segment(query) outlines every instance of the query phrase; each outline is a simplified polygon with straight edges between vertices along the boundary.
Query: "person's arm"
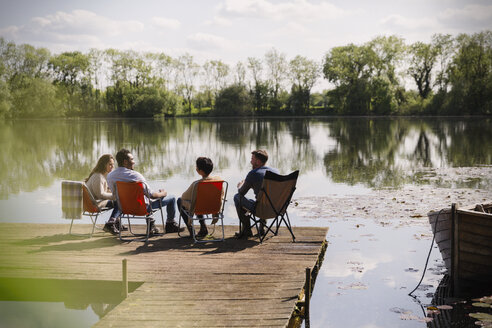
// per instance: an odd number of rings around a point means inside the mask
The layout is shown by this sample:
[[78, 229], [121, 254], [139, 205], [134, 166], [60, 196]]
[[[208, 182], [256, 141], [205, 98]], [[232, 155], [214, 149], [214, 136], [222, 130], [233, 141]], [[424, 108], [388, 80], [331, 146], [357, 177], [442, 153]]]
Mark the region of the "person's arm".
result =
[[103, 197], [102, 199], [112, 200], [116, 200], [116, 198], [111, 191], [108, 186], [107, 179], [102, 176], [101, 180], [102, 188], [103, 191], [101, 193]]
[[248, 174], [245, 179], [245, 180], [242, 181], [242, 183], [238, 184], [238, 193], [244, 196], [252, 187], [251, 180], [251, 176], [249, 172]]
[[106, 180], [102, 174], [97, 174], [94, 176], [95, 182], [91, 185], [93, 186], [92, 191], [95, 198], [95, 199], [100, 200], [113, 199], [113, 194], [107, 190], [107, 184]]
[[157, 191], [152, 192], [152, 195], [151, 193], [152, 198], [159, 198], [167, 196], [167, 191], [164, 190], [164, 189], [160, 189]]

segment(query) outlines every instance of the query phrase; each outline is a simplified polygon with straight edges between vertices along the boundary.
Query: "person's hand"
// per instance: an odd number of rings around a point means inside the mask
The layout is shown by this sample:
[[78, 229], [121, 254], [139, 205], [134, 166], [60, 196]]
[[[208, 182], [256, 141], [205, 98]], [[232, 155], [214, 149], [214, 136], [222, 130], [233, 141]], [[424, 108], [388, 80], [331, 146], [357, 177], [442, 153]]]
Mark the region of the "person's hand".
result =
[[240, 181], [237, 185], [238, 190], [244, 183], [244, 180]]

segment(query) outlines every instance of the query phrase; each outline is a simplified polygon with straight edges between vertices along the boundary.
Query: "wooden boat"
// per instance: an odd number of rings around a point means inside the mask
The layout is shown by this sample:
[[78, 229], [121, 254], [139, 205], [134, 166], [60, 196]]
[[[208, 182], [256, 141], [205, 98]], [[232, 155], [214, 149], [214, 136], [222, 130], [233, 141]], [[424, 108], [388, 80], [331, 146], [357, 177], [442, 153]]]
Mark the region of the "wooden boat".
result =
[[489, 289], [492, 284], [492, 203], [490, 204], [479, 204], [470, 209], [462, 209], [457, 207], [456, 204], [452, 204], [451, 208], [446, 208], [439, 211], [433, 211], [428, 213], [429, 221], [444, 262], [452, 281], [453, 291], [453, 295], [461, 295], [468, 290], [479, 288], [484, 289]]

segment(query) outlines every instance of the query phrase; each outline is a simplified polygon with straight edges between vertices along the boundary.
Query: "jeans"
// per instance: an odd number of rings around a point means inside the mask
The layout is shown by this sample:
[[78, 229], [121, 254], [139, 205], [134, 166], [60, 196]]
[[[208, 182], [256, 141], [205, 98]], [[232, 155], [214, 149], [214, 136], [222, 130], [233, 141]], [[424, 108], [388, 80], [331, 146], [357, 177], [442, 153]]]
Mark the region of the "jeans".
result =
[[[179, 213], [186, 225], [188, 225], [188, 219], [190, 218], [189, 216], [184, 210], [182, 206], [182, 200], [180, 196], [177, 200], [177, 205]], [[202, 215], [197, 215], [198, 218], [202, 218], [204, 216]], [[200, 224], [204, 224], [204, 220], [200, 220]]]
[[[167, 217], [166, 223], [167, 222], [174, 222], [175, 214], [175, 197], [171, 195], [168, 195], [164, 197], [159, 198], [162, 202], [162, 207], [166, 207]], [[148, 209], [156, 209], [160, 208], [160, 204], [159, 199], [155, 199], [154, 198], [148, 206]]]
[[118, 206], [117, 201], [109, 200], [106, 205], [106, 207], [111, 208], [113, 208], [112, 212], [108, 221], [108, 223], [110, 222], [114, 222], [114, 220], [118, 218], [121, 214], [121, 213]]

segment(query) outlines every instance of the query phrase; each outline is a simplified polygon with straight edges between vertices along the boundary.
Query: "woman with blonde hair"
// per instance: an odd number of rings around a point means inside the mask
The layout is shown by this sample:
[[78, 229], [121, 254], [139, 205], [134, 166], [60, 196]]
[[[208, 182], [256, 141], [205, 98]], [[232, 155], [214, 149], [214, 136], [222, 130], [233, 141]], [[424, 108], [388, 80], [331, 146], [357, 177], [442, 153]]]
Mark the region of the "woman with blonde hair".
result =
[[114, 208], [109, 219], [104, 226], [104, 231], [106, 231], [115, 234], [119, 234], [118, 227], [119, 211], [117, 206], [116, 197], [112, 193], [108, 186], [106, 178], [108, 174], [114, 169], [114, 157], [110, 154], [105, 154], [100, 157], [96, 165], [93, 169], [88, 177], [85, 181], [88, 188], [96, 201], [97, 206], [101, 208], [105, 207]]

